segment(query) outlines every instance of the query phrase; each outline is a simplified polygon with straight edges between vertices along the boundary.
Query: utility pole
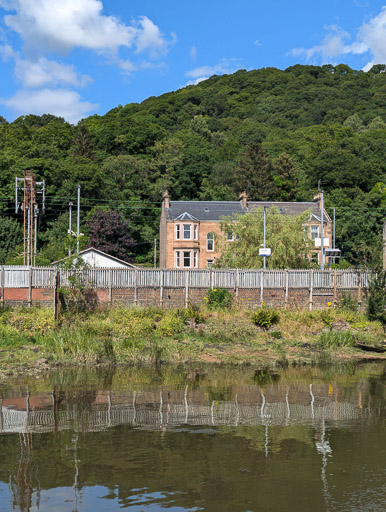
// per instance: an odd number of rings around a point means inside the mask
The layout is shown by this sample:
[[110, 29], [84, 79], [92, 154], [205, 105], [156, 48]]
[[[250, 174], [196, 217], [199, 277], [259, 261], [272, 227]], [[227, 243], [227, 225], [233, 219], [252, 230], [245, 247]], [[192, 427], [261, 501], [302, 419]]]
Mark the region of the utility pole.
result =
[[[335, 225], [336, 219], [335, 214], [336, 216], [336, 210], [334, 206], [333, 211], [333, 249], [337, 248], [336, 247], [335, 244]], [[334, 265], [336, 259], [334, 255], [333, 260]]]
[[324, 197], [323, 192], [320, 187], [321, 183], [321, 179], [318, 182], [318, 187], [320, 195], [320, 202], [321, 222], [321, 270], [324, 270], [325, 265], [324, 258]]
[[154, 268], [158, 267], [157, 266], [157, 240], [155, 237], [154, 242]]
[[23, 257], [24, 265], [31, 266], [35, 264], [37, 249], [37, 221], [39, 213], [38, 202], [37, 198], [38, 194], [42, 194], [42, 213], [45, 213], [45, 181], [37, 182], [32, 171], [26, 170], [23, 178], [15, 177], [15, 213], [18, 213], [20, 206], [18, 196], [18, 191], [23, 191], [23, 201], [21, 205], [24, 221], [24, 244]]
[[79, 184], [77, 187], [77, 256], [79, 256], [79, 245], [80, 227], [80, 193], [81, 187]]
[[[69, 227], [68, 231], [70, 238], [72, 235], [72, 208], [73, 204], [70, 200], [69, 205]], [[71, 244], [69, 244], [68, 255], [71, 256]]]
[[39, 208], [35, 207], [34, 212], [34, 250], [33, 263], [34, 267], [36, 263], [37, 245], [37, 232], [38, 228], [37, 225], [39, 212]]
[[[266, 246], [266, 206], [264, 206], [264, 212], [263, 231], [263, 247], [265, 250]], [[264, 255], [263, 258], [263, 268], [265, 271], [266, 267], [266, 255]]]

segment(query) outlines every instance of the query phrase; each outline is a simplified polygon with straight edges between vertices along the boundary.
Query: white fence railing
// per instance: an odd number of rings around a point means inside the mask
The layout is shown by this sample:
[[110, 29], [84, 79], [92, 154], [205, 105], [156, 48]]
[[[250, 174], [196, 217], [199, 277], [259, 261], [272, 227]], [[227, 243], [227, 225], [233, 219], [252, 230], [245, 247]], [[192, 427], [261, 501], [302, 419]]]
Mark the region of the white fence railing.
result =
[[259, 288], [278, 289], [310, 288], [329, 289], [349, 289], [368, 288], [368, 272], [351, 270], [269, 270], [237, 269], [199, 269], [195, 270], [155, 269], [96, 268], [80, 271], [66, 270], [46, 267], [3, 266], [0, 269], [0, 278], [1, 288], [54, 288], [57, 271], [60, 275], [60, 286], [65, 287], [71, 286], [73, 278], [92, 288], [209, 288], [222, 287], [232, 289], [244, 288], [249, 289]]

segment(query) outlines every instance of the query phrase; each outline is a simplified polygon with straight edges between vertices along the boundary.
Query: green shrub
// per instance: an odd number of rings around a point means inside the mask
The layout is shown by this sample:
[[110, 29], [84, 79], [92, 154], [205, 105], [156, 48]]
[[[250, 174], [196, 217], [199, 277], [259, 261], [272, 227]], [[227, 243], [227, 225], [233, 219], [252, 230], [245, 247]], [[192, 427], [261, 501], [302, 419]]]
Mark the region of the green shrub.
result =
[[320, 337], [320, 342], [323, 348], [353, 347], [355, 344], [355, 340], [351, 332], [345, 331], [332, 331], [328, 332], [323, 332]]
[[278, 312], [273, 309], [269, 308], [261, 307], [254, 312], [252, 316], [252, 320], [254, 324], [267, 330], [273, 325], [277, 324], [280, 320], [280, 316]]
[[351, 293], [347, 292], [342, 292], [342, 297], [340, 301], [339, 309], [346, 311], [353, 312], [357, 312], [359, 307], [358, 301]]
[[174, 312], [169, 312], [166, 316], [161, 319], [157, 325], [157, 332], [163, 336], [169, 336], [185, 331], [185, 323], [183, 318]]
[[208, 288], [207, 295], [204, 299], [209, 308], [230, 308], [232, 304], [233, 300], [233, 294], [224, 288], [212, 288], [214, 289]]

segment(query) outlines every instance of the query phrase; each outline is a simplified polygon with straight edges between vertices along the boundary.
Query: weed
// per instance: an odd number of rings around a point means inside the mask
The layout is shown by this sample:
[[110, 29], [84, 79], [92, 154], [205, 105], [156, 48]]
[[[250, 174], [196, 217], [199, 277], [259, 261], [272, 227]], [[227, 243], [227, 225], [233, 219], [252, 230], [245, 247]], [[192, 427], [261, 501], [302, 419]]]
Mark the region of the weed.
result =
[[351, 332], [347, 331], [332, 331], [328, 332], [323, 332], [320, 337], [320, 342], [323, 348], [330, 348], [349, 347], [353, 347], [355, 344], [355, 340]]
[[252, 320], [254, 324], [267, 330], [273, 325], [277, 324], [280, 320], [280, 316], [278, 312], [270, 308], [261, 307], [252, 314]]
[[212, 288], [214, 289], [208, 288], [207, 295], [204, 299], [209, 308], [230, 308], [232, 304], [233, 300], [233, 296], [231, 292], [224, 288]]

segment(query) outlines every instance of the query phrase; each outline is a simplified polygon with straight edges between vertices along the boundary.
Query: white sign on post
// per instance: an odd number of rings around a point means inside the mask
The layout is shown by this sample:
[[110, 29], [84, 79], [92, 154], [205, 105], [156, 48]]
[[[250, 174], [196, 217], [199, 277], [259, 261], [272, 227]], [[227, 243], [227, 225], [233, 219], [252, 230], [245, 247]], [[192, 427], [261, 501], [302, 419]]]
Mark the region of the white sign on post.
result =
[[259, 248], [259, 256], [271, 256], [271, 249], [269, 248]]
[[[320, 238], [315, 238], [315, 247], [321, 247], [322, 243], [322, 239]], [[330, 245], [329, 238], [327, 237], [325, 238], [323, 238], [324, 244], [323, 242], [323, 247], [327, 247], [327, 249]]]

